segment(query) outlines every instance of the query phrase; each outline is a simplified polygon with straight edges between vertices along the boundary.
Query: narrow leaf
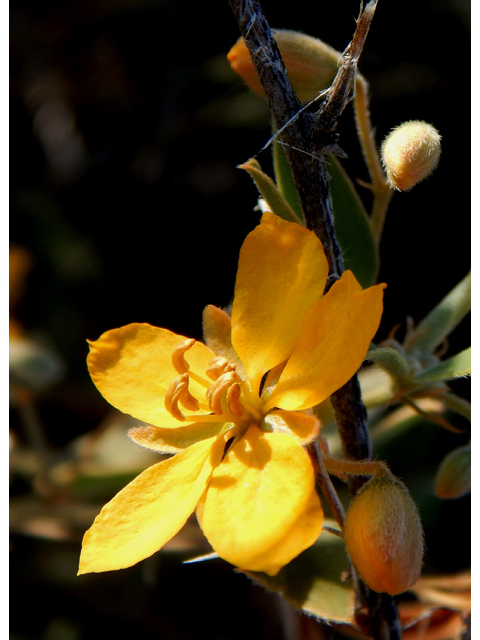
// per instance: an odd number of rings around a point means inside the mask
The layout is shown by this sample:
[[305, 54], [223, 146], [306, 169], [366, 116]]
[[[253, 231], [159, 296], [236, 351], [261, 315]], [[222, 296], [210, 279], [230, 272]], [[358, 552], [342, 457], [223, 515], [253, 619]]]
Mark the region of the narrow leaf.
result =
[[290, 206], [295, 212], [300, 220], [304, 221], [304, 217], [297, 193], [290, 167], [283, 145], [276, 139], [273, 145], [273, 163], [276, 183], [281, 193]]
[[[369, 218], [353, 184], [340, 163], [333, 155], [328, 154], [327, 159], [328, 164], [327, 169], [331, 178], [330, 185], [332, 197], [335, 228], [338, 241], [341, 247], [345, 268], [353, 271], [357, 279], [364, 288], [370, 286], [375, 283], [378, 269], [378, 258]], [[303, 220], [303, 216], [287, 158], [282, 145], [274, 142], [273, 153], [275, 176], [280, 191], [291, 207]]]
[[239, 168], [246, 170], [250, 175], [254, 181], [260, 193], [267, 203], [270, 211], [281, 218], [287, 221], [302, 224], [300, 220], [294, 211], [282, 195], [271, 178], [263, 172], [258, 161], [252, 158], [247, 162], [239, 166]]
[[457, 378], [469, 376], [471, 372], [471, 348], [469, 348], [453, 356], [426, 370], [414, 377], [413, 382], [421, 384], [438, 380], [452, 380]]
[[445, 407], [455, 412], [464, 417], [471, 422], [471, 403], [467, 400], [455, 394], [451, 391], [442, 393], [442, 401]]
[[413, 330], [407, 337], [404, 344], [406, 350], [410, 352], [415, 351], [421, 353], [432, 353], [453, 330], [467, 314], [469, 312], [471, 303], [471, 277], [470, 272]]
[[331, 190], [333, 205], [335, 229], [338, 241], [342, 250], [345, 269], [352, 269], [360, 284], [365, 288], [375, 283], [378, 270], [378, 255], [368, 216], [361, 200], [353, 184], [337, 158], [328, 153], [327, 158], [327, 170], [331, 178], [330, 186]]
[[350, 581], [342, 582], [342, 575], [349, 567], [343, 540], [324, 530], [316, 543], [283, 568], [276, 576], [271, 577], [263, 573], [253, 572], [246, 572], [253, 580], [266, 588], [279, 593], [297, 607], [326, 621], [352, 624], [354, 619], [354, 592]]

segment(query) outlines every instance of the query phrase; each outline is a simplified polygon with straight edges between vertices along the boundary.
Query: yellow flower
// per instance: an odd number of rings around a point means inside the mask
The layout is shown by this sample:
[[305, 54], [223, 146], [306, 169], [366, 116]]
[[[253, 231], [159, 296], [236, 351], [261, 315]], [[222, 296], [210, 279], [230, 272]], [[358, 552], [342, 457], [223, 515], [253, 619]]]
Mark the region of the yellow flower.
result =
[[209, 305], [204, 312], [205, 345], [148, 324], [133, 324], [106, 332], [92, 345], [87, 364], [94, 383], [111, 405], [151, 425], [130, 430], [133, 441], [154, 450], [177, 454], [145, 470], [105, 506], [84, 538], [79, 574], [125, 568], [155, 553], [179, 531], [194, 510], [206, 537], [218, 555], [242, 569], [274, 574], [315, 541], [322, 528], [323, 512], [315, 488], [314, 470], [303, 445], [315, 438], [319, 426], [310, 409], [326, 399], [356, 373], [382, 318], [383, 284], [363, 290], [349, 270], [323, 297], [329, 266], [316, 234], [267, 212], [241, 248], [231, 317], [221, 309]]

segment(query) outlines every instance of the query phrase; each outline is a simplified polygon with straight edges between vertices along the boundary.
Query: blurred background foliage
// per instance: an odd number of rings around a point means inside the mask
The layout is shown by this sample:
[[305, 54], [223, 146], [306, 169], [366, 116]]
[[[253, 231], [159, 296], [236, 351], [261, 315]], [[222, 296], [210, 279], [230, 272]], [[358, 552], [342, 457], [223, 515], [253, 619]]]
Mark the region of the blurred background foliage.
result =
[[[10, 281], [11, 285], [11, 636], [13, 640], [95, 640], [106, 636], [173, 639], [292, 638], [295, 615], [277, 599], [219, 560], [184, 566], [182, 560], [208, 550], [193, 521], [163, 552], [126, 571], [75, 577], [81, 538], [102, 505], [137, 472], [158, 459], [130, 444], [125, 434], [132, 421], [112, 411], [92, 384], [86, 369], [87, 339], [96, 339], [103, 331], [131, 322], [146, 322], [201, 339], [201, 311], [206, 304], [227, 305], [232, 294], [239, 248], [261, 215], [255, 209], [257, 193], [248, 175], [235, 167], [257, 153], [271, 135], [264, 100], [250, 93], [230, 69], [225, 56], [240, 34], [227, 3], [162, 0], [12, 0], [10, 11], [11, 53]], [[379, 143], [391, 128], [410, 118], [430, 121], [443, 135], [443, 153], [436, 173], [410, 193], [394, 195], [382, 240], [380, 280], [388, 283], [380, 340], [398, 323], [403, 336], [407, 314], [418, 321], [467, 273], [470, 263], [468, 159], [470, 155], [468, 106], [470, 17], [468, 0], [419, 0], [414, 6], [380, 1], [360, 67], [370, 84], [372, 117]], [[406, 483], [419, 505], [427, 534], [426, 574], [457, 573], [469, 566], [469, 497], [446, 501], [433, 496], [433, 479], [441, 459], [453, 448], [468, 443], [469, 433], [451, 433], [417, 418], [394, 439], [380, 441], [376, 451]], [[304, 30], [343, 51], [353, 33], [359, 1], [282, 3], [266, 0], [261, 3], [272, 27]], [[352, 179], [367, 179], [349, 107], [342, 123], [340, 144], [349, 156], [343, 164]], [[449, 355], [470, 345], [467, 319], [451, 334]], [[314, 637], [335, 637], [304, 619], [301, 624]], [[457, 393], [468, 398], [468, 382], [451, 383]], [[270, 164], [270, 149], [258, 155], [265, 170]], [[469, 426], [458, 417], [458, 430]], [[369, 192], [359, 189], [367, 205]]]

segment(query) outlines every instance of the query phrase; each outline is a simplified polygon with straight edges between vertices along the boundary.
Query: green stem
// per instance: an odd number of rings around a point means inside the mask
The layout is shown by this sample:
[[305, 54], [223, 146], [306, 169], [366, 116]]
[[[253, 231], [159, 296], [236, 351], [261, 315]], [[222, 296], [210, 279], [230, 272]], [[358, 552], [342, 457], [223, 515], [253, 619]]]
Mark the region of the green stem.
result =
[[440, 398], [444, 405], [449, 409], [461, 415], [470, 421], [471, 419], [471, 406], [470, 402], [464, 399], [449, 391], [442, 394]]
[[370, 222], [377, 247], [379, 246], [388, 206], [393, 195], [393, 190], [388, 184], [382, 168], [377, 145], [375, 141], [371, 123], [369, 106], [368, 83], [359, 73], [356, 79], [354, 108], [358, 135], [372, 183], [369, 187], [374, 197]]
[[339, 459], [324, 457], [323, 459], [324, 465], [327, 471], [336, 475], [350, 474], [355, 475], [364, 476], [368, 475], [373, 476], [385, 476], [395, 481], [395, 478], [388, 468], [383, 462], [375, 461], [358, 461]]

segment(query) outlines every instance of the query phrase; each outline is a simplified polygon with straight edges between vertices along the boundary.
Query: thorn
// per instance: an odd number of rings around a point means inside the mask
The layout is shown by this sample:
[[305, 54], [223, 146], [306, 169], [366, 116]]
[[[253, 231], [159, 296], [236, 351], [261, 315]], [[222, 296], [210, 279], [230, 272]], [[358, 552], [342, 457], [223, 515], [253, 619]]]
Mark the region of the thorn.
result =
[[220, 556], [215, 552], [211, 552], [213, 553], [206, 554], [192, 558], [192, 559], [184, 561], [182, 564], [188, 564], [206, 561], [219, 558]]

